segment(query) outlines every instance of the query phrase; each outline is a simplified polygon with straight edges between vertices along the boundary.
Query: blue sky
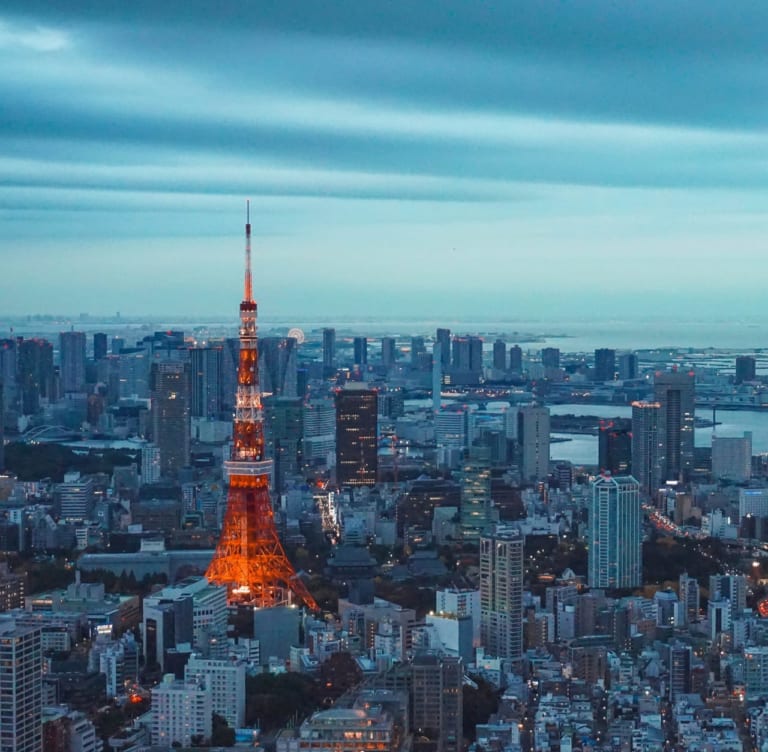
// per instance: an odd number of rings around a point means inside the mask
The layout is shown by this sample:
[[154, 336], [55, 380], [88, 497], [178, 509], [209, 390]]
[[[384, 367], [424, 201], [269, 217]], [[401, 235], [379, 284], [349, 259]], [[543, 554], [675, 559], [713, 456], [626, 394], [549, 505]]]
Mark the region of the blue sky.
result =
[[244, 199], [252, 199], [257, 296], [266, 315], [490, 315], [498, 317], [679, 313], [694, 316], [715, 311], [768, 316], [765, 299], [768, 159], [768, 3], [716, 0], [573, 1], [381, 0], [214, 2], [53, 3], [5, 0], [0, 7], [0, 314], [92, 312], [226, 314], [239, 299]]

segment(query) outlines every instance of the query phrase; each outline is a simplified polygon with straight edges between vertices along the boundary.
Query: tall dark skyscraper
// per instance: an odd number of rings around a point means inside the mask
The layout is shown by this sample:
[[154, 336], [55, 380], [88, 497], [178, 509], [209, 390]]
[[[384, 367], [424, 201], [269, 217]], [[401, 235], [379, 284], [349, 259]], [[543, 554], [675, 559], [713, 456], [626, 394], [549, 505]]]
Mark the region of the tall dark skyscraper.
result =
[[451, 365], [451, 334], [450, 329], [444, 328], [438, 328], [436, 331], [436, 342], [440, 344], [441, 348], [441, 363], [443, 373]]
[[367, 365], [368, 360], [367, 347], [367, 338], [362, 336], [356, 336], [353, 341], [353, 361], [355, 365]]
[[381, 357], [383, 366], [388, 369], [394, 367], [396, 360], [396, 342], [394, 337], [382, 337], [381, 344]]
[[518, 345], [514, 345], [509, 348], [509, 367], [512, 372], [518, 373], [522, 373], [523, 368], [522, 363], [522, 350]]
[[160, 452], [160, 472], [163, 477], [176, 478], [179, 471], [189, 463], [190, 455], [190, 417], [189, 396], [190, 388], [189, 367], [187, 363], [180, 361], [160, 361], [152, 364], [151, 375], [151, 409], [152, 437]]
[[268, 458], [273, 459], [273, 488], [278, 494], [284, 489], [286, 480], [290, 476], [300, 473], [303, 465], [302, 447], [303, 443], [303, 415], [304, 409], [303, 400], [298, 397], [268, 397], [263, 400], [264, 410], [264, 422], [266, 453]]
[[659, 431], [659, 425], [661, 405], [657, 402], [638, 402], [632, 403], [632, 474], [639, 481], [641, 489], [647, 493], [654, 493], [659, 487], [661, 483], [661, 455]]
[[632, 466], [632, 421], [627, 419], [600, 420], [598, 440], [599, 454], [599, 469], [615, 475], [630, 475]]
[[419, 365], [419, 359], [426, 354], [426, 348], [425, 341], [423, 336], [413, 336], [411, 339], [411, 365], [415, 366]]
[[63, 393], [84, 391], [86, 380], [86, 333], [70, 331], [60, 333], [60, 367], [61, 389]]
[[452, 342], [452, 366], [454, 370], [459, 371], [481, 373], [483, 364], [482, 353], [482, 338], [474, 336], [456, 336]]
[[53, 347], [49, 341], [42, 339], [30, 339], [24, 340], [20, 338], [17, 343], [18, 383], [21, 396], [21, 404], [23, 415], [33, 415], [39, 410], [41, 398], [53, 398], [55, 379], [53, 360]]
[[195, 417], [213, 418], [218, 417], [222, 410], [223, 380], [223, 347], [200, 347], [189, 349], [191, 384], [191, 415]]
[[337, 483], [340, 487], [350, 485], [375, 485], [377, 479], [378, 457], [377, 427], [378, 407], [378, 391], [368, 389], [362, 384], [350, 384], [336, 393], [336, 465]]
[[549, 347], [541, 349], [541, 359], [542, 365], [546, 368], [560, 368], [560, 352], [559, 348]]
[[322, 343], [323, 365], [325, 369], [334, 369], [336, 365], [336, 330], [333, 328], [323, 328], [323, 335]]
[[613, 381], [616, 377], [616, 355], [615, 350], [606, 348], [595, 349], [594, 358], [594, 382], [602, 382]]
[[756, 359], [751, 356], [737, 356], [735, 360], [735, 384], [741, 384], [745, 382], [754, 381], [756, 377]]
[[4, 473], [5, 463], [4, 447], [5, 415], [4, 390], [4, 384], [2, 378], [0, 378], [0, 474]]
[[235, 399], [237, 388], [237, 372], [238, 366], [240, 345], [239, 338], [231, 338], [224, 339], [222, 353], [222, 410], [228, 413], [234, 412], [235, 407]]
[[638, 377], [638, 356], [634, 353], [630, 352], [628, 353], [624, 353], [618, 357], [618, 371], [619, 379], [623, 381], [635, 379]]
[[659, 425], [661, 480], [684, 481], [688, 480], [694, 461], [695, 378], [694, 372], [673, 371], [669, 372], [656, 372], [654, 383], [655, 401], [660, 404]]
[[93, 345], [94, 361], [98, 361], [106, 358], [108, 351], [108, 341], [107, 334], [102, 332], [98, 332], [93, 334]]
[[502, 340], [498, 339], [494, 342], [493, 349], [493, 368], [496, 370], [506, 371], [507, 366], [506, 343]]
[[10, 338], [8, 339], [0, 339], [0, 380], [4, 385], [5, 403], [8, 410], [16, 407], [18, 359], [17, 356], [17, 340]]
[[258, 340], [260, 386], [264, 392], [278, 396], [293, 397], [297, 396], [297, 340], [291, 337], [263, 337]]

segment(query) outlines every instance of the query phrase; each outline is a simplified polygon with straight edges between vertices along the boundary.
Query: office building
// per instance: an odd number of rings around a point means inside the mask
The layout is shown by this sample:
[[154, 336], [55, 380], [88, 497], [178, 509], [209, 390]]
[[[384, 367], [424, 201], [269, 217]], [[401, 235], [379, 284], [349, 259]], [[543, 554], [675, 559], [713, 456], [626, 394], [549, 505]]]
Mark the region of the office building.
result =
[[506, 343], [502, 340], [498, 339], [494, 342], [493, 349], [493, 369], [500, 371], [506, 371], [507, 367]]
[[693, 652], [691, 646], [675, 642], [668, 646], [669, 685], [668, 694], [670, 702], [675, 702], [680, 696], [691, 693], [692, 685]]
[[41, 632], [38, 626], [20, 626], [13, 619], [0, 620], [0, 718], [0, 749], [4, 752], [42, 752], [42, 663]]
[[517, 435], [520, 473], [523, 482], [533, 482], [544, 479], [549, 475], [550, 446], [550, 416], [549, 409], [544, 406], [528, 405], [519, 408], [517, 414]]
[[65, 473], [64, 482], [56, 486], [56, 496], [58, 500], [61, 519], [67, 521], [81, 521], [89, 519], [94, 506], [95, 496], [94, 484], [92, 478], [80, 478], [80, 472]]
[[463, 696], [462, 691], [464, 670], [461, 658], [448, 656], [433, 652], [418, 652], [411, 662], [412, 684], [412, 702], [413, 716], [411, 726], [416, 735], [434, 744], [429, 747], [436, 752], [460, 752], [463, 747]]
[[477, 542], [481, 534], [487, 533], [494, 523], [494, 512], [491, 495], [491, 474], [489, 456], [489, 452], [478, 447], [471, 450], [468, 457], [462, 462], [459, 482], [461, 490], [460, 514], [462, 539], [466, 542]]
[[222, 404], [222, 411], [230, 416], [235, 408], [235, 398], [237, 390], [237, 377], [239, 358], [240, 345], [239, 338], [232, 337], [224, 340], [222, 344], [222, 392], [221, 396]]
[[471, 373], [479, 376], [481, 374], [483, 365], [482, 348], [482, 338], [474, 336], [458, 336], [453, 338], [452, 345], [452, 370], [461, 373]]
[[3, 386], [4, 392], [4, 406], [6, 410], [17, 409], [17, 373], [18, 369], [17, 356], [17, 341], [12, 338], [0, 339], [0, 382]]
[[151, 689], [152, 723], [152, 744], [166, 748], [173, 746], [190, 747], [194, 740], [210, 741], [212, 730], [212, 703], [211, 690], [201, 682], [176, 680], [175, 674], [166, 674], [160, 684]]
[[322, 334], [322, 353], [323, 365], [325, 369], [333, 370], [336, 366], [336, 330], [333, 328], [324, 328]]
[[524, 540], [520, 533], [499, 531], [495, 534], [480, 537], [480, 620], [481, 642], [487, 653], [495, 657], [516, 660], [521, 659], [523, 647], [522, 636], [523, 550]]
[[375, 485], [377, 480], [378, 454], [377, 422], [378, 418], [378, 392], [367, 388], [362, 384], [348, 384], [345, 388], [336, 392], [336, 473], [337, 483], [340, 487], [348, 485]]
[[440, 344], [440, 355], [442, 369], [444, 373], [449, 367], [451, 363], [451, 334], [450, 329], [442, 328], [438, 328], [436, 331], [436, 344]]
[[27, 415], [34, 415], [39, 411], [41, 399], [52, 400], [57, 396], [56, 383], [53, 361], [53, 345], [45, 339], [20, 339], [17, 342], [18, 387], [20, 394], [22, 414]]
[[333, 400], [311, 400], [303, 405], [302, 420], [303, 427], [302, 458], [305, 466], [310, 467], [322, 464], [331, 465], [335, 462], [336, 440], [336, 410]]
[[594, 356], [594, 367], [593, 380], [596, 382], [604, 382], [616, 380], [616, 354], [615, 350], [606, 348], [595, 349]]
[[230, 728], [236, 729], [245, 727], [245, 664], [224, 660], [203, 659], [198, 655], [192, 655], [185, 668], [185, 678], [187, 682], [194, 682], [202, 684], [210, 688], [211, 694], [212, 712], [216, 713], [225, 719]]
[[196, 347], [189, 350], [191, 381], [191, 395], [190, 412], [193, 417], [218, 418], [223, 408], [222, 396], [223, 392], [222, 370], [223, 366], [223, 347]]
[[141, 481], [142, 485], [159, 483], [161, 476], [160, 451], [155, 444], [143, 444], [141, 450]]
[[618, 371], [619, 379], [622, 381], [632, 380], [637, 378], [639, 373], [638, 362], [638, 356], [634, 353], [630, 352], [619, 355], [618, 362]]
[[297, 340], [291, 337], [260, 337], [258, 341], [259, 373], [260, 385], [263, 394], [287, 397], [297, 397]]
[[693, 468], [694, 454], [695, 379], [694, 372], [673, 371], [667, 372], [658, 371], [655, 375], [654, 386], [654, 399], [660, 405], [658, 425], [661, 477], [661, 481], [687, 481]]
[[273, 397], [266, 397], [263, 402], [265, 443], [268, 458], [273, 459], [273, 487], [278, 493], [282, 491], [288, 478], [300, 475], [303, 467], [303, 423], [304, 407], [303, 400], [297, 397]]
[[752, 356], [737, 356], [735, 360], [735, 383], [738, 385], [747, 382], [755, 381], [756, 377], [756, 359]]
[[607, 419], [600, 421], [598, 437], [599, 461], [599, 469], [614, 475], [627, 475], [632, 473], [632, 424], [630, 419]]
[[189, 464], [190, 449], [189, 367], [186, 363], [179, 361], [162, 361], [151, 365], [151, 421], [153, 442], [159, 448], [161, 476], [169, 478], [176, 478], [180, 470]]
[[522, 350], [518, 345], [514, 345], [509, 348], [509, 369], [511, 372], [521, 374], [523, 370]]
[[427, 353], [425, 342], [425, 338], [422, 336], [411, 336], [411, 367], [417, 367], [421, 365], [423, 358]]
[[712, 476], [716, 479], [729, 481], [735, 483], [744, 483], [750, 479], [752, 472], [752, 432], [745, 432], [743, 437], [724, 437], [713, 434], [712, 439]]
[[699, 585], [697, 579], [691, 577], [686, 573], [682, 573], [679, 578], [679, 589], [680, 617], [683, 626], [694, 623], [699, 621], [700, 607], [700, 594]]
[[630, 476], [615, 477], [604, 475], [593, 481], [589, 509], [589, 522], [588, 580], [590, 587], [605, 589], [632, 588], [642, 585], [642, 517], [639, 482]]
[[459, 448], [469, 446], [470, 439], [471, 412], [464, 406], [458, 409], [452, 406], [439, 409], [434, 416], [435, 440], [438, 447], [454, 447]]
[[661, 486], [661, 452], [659, 430], [659, 425], [661, 405], [656, 402], [645, 402], [637, 401], [632, 403], [632, 472], [644, 493], [653, 493]]
[[442, 401], [442, 364], [441, 345], [438, 341], [433, 344], [432, 361], [432, 408], [434, 413], [437, 413], [440, 409]]
[[98, 361], [107, 357], [108, 351], [108, 338], [106, 333], [101, 332], [93, 333], [93, 357], [94, 361]]
[[395, 365], [396, 359], [396, 341], [394, 337], [382, 337], [381, 342], [381, 361], [384, 368], [389, 369]]
[[743, 613], [746, 608], [747, 580], [744, 575], [730, 574], [732, 575], [711, 575], [709, 579], [709, 595], [710, 601], [727, 601], [729, 605], [729, 616], [731, 622], [742, 617]]
[[560, 366], [560, 352], [559, 348], [549, 347], [541, 349], [541, 363], [545, 369], [558, 369]]
[[368, 359], [367, 344], [367, 338], [363, 336], [356, 336], [353, 340], [353, 361], [354, 365], [361, 366], [367, 365]]
[[765, 700], [768, 696], [768, 647], [761, 646], [759, 647], [749, 647], [744, 649], [744, 674], [746, 694], [746, 698], [748, 701], [760, 699]]
[[750, 517], [759, 519], [764, 518], [768, 518], [768, 488], [741, 488], [739, 491], [739, 523], [741, 526], [745, 519]]
[[62, 393], [73, 392], [81, 392], [85, 390], [86, 376], [86, 336], [84, 332], [61, 332], [59, 341], [60, 357], [60, 369], [61, 389]]

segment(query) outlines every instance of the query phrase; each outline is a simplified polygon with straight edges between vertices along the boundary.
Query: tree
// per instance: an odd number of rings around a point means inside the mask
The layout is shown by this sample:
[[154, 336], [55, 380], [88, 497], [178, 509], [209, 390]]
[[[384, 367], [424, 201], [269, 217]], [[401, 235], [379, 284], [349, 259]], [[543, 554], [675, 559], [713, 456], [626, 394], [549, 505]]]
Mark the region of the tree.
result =
[[212, 727], [211, 746], [226, 747], [232, 747], [235, 743], [235, 732], [228, 724], [225, 718], [216, 713], [213, 713], [212, 720]]
[[329, 705], [336, 701], [342, 694], [358, 684], [362, 679], [362, 671], [349, 652], [339, 652], [331, 655], [329, 659], [321, 664], [318, 677], [320, 701], [325, 705]]

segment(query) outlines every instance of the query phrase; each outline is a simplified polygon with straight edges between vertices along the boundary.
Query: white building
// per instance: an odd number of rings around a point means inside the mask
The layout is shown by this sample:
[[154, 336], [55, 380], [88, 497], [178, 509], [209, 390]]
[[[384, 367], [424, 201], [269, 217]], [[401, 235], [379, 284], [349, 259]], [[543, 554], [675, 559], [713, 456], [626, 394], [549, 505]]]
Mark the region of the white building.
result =
[[185, 671], [185, 677], [187, 681], [196, 681], [210, 687], [213, 712], [225, 718], [229, 726], [234, 729], [245, 727], [245, 667], [243, 663], [221, 660], [203, 659], [197, 655], [193, 655], [188, 661]]
[[81, 480], [79, 472], [65, 473], [64, 483], [58, 484], [56, 492], [59, 499], [61, 518], [67, 521], [79, 521], [88, 519], [94, 503], [94, 486], [92, 478]]
[[751, 478], [752, 436], [751, 432], [745, 432], [743, 437], [721, 437], [713, 434], [712, 441], [712, 474], [715, 478], [732, 481], [737, 483], [746, 482]]
[[435, 614], [451, 614], [459, 617], [468, 616], [472, 619], [473, 633], [473, 641], [475, 647], [479, 646], [480, 630], [480, 590], [448, 588], [437, 590], [435, 596]]
[[768, 517], [768, 488], [752, 489], [754, 488], [743, 488], [739, 490], [739, 525], [746, 516], [759, 517]]
[[212, 731], [212, 696], [210, 688], [199, 683], [176, 680], [174, 674], [166, 674], [161, 683], [152, 689], [151, 697], [152, 719], [152, 745], [168, 747], [177, 742], [184, 747], [191, 746], [193, 739], [198, 738], [209, 741]]
[[518, 409], [517, 437], [519, 448], [519, 460], [521, 476], [524, 481], [534, 481], [545, 479], [549, 472], [550, 450], [550, 415], [548, 407], [538, 406], [523, 406]]
[[153, 484], [159, 482], [161, 474], [160, 459], [160, 448], [153, 444], [144, 444], [141, 450], [141, 480], [142, 484]]

